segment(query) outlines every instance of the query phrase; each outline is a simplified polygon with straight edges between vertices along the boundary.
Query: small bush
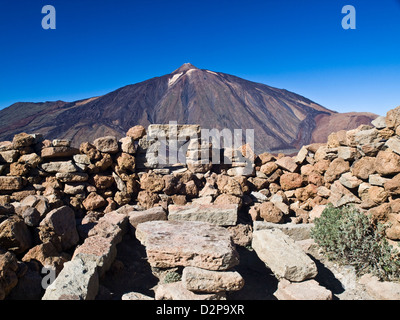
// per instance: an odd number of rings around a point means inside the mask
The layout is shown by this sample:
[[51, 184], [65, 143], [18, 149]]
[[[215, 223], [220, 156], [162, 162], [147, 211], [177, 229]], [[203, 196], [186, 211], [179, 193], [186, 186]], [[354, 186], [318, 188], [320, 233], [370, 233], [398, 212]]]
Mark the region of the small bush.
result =
[[319, 218], [315, 219], [315, 226], [310, 233], [312, 237], [323, 250], [328, 259], [333, 260], [341, 264], [350, 265], [354, 266], [358, 275], [366, 273], [371, 273], [377, 276], [382, 280], [398, 280], [400, 276], [400, 261], [398, 253], [395, 253], [394, 249], [387, 241], [384, 235], [385, 226], [380, 224], [374, 225], [371, 223], [369, 217], [362, 213], [352, 206], [346, 206], [338, 208], [328, 205]]
[[181, 275], [178, 273], [174, 271], [171, 271], [166, 274], [164, 279], [163, 282], [166, 283], [172, 283], [176, 282], [181, 281]]

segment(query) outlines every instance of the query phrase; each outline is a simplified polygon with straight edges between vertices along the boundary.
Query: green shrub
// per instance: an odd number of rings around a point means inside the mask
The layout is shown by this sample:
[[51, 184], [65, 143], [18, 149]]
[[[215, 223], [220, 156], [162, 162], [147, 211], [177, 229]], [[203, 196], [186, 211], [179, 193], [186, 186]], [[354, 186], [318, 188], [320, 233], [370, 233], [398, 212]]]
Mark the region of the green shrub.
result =
[[377, 276], [382, 280], [398, 280], [400, 277], [400, 261], [398, 253], [395, 253], [394, 249], [387, 241], [384, 235], [385, 226], [380, 224], [374, 225], [371, 223], [369, 217], [362, 213], [352, 206], [345, 206], [338, 208], [328, 205], [319, 218], [315, 219], [315, 226], [311, 231], [311, 236], [323, 250], [328, 259], [333, 260], [341, 264], [354, 266], [358, 274], [371, 273]]
[[181, 275], [178, 273], [174, 271], [171, 271], [166, 274], [164, 279], [163, 282], [166, 283], [170, 283], [177, 282], [181, 280]]

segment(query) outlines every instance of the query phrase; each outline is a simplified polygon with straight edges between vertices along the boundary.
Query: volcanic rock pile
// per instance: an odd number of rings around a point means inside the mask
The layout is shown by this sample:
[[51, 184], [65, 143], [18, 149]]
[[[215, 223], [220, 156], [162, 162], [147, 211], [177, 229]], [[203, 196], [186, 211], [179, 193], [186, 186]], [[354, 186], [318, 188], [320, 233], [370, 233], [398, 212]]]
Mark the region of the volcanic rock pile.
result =
[[[13, 140], [0, 143], [0, 299], [95, 299], [100, 282], [115, 259], [117, 246], [128, 232], [145, 246], [150, 267], [180, 269], [182, 280], [169, 284], [161, 284], [155, 291], [157, 299], [202, 298], [222, 299], [226, 292], [240, 290], [243, 286], [243, 278], [233, 269], [239, 262], [235, 246], [253, 246], [259, 257], [281, 281], [279, 297], [288, 298], [292, 294], [287, 292], [317, 276], [315, 266], [306, 259], [300, 266], [293, 266], [295, 277], [286, 273], [282, 260], [270, 255], [267, 243], [274, 243], [278, 238], [277, 247], [282, 251], [294, 247], [297, 253], [300, 246], [290, 244], [286, 237], [294, 238], [279, 226], [309, 225], [323, 210], [328, 203], [338, 206], [352, 204], [371, 215], [374, 222], [391, 223], [385, 234], [394, 245], [400, 238], [400, 106], [373, 121], [371, 125], [363, 125], [354, 130], [337, 132], [330, 135], [327, 143], [304, 146], [295, 157], [265, 153], [256, 155], [244, 147], [234, 151], [241, 160], [230, 164], [199, 162], [194, 155], [208, 149], [212, 150], [212, 145], [200, 143], [196, 150], [191, 146], [192, 138], [187, 137], [186, 163], [161, 167], [155, 161], [160, 144], [152, 138], [154, 131], [164, 130], [162, 125], [155, 125], [147, 130], [141, 126], [132, 127], [121, 140], [109, 136], [81, 144], [79, 149], [73, 148], [68, 140], [44, 140], [41, 135], [20, 133]], [[56, 279], [44, 293], [42, 267], [54, 268]], [[249, 173], [242, 170], [249, 161], [254, 163]], [[66, 286], [73, 278], [76, 288]], [[252, 237], [252, 224], [259, 226]], [[261, 221], [271, 225], [259, 227]], [[193, 126], [194, 132], [199, 132], [199, 126]], [[279, 246], [282, 241], [288, 245], [284, 248]], [[324, 299], [332, 296], [321, 292]]]

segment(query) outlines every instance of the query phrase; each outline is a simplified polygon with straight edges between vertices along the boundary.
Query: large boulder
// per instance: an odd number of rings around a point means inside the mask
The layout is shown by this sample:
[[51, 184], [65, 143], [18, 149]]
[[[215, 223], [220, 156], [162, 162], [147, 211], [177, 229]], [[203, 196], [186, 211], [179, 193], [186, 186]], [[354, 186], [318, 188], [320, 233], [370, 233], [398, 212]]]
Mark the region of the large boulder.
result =
[[299, 282], [316, 277], [318, 271], [316, 265], [291, 238], [278, 229], [266, 229], [253, 232], [253, 237], [252, 246], [258, 256], [275, 275], [279, 278], [284, 278], [293, 282]]

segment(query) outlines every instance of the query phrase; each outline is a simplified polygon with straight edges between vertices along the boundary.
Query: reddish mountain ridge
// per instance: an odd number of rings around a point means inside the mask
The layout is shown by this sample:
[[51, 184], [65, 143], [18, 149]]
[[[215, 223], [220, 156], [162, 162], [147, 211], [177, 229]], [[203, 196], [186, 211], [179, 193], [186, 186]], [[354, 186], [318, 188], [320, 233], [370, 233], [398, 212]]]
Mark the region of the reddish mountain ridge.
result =
[[341, 129], [348, 130], [356, 128], [359, 124], [367, 124], [378, 116], [368, 113], [359, 113], [339, 114], [295, 93], [242, 79], [233, 75], [197, 68], [190, 64], [185, 64], [172, 73], [135, 84], [126, 86], [105, 95], [68, 103], [62, 101], [38, 103], [16, 103], [0, 111], [0, 140], [10, 140], [16, 132], [43, 133], [48, 138], [71, 139], [76, 146], [85, 141], [92, 141], [100, 136], [111, 135], [122, 137], [130, 127], [139, 124], [146, 126], [153, 123], [167, 124], [171, 121], [176, 121], [180, 124], [200, 124], [203, 128], [230, 129], [255, 129], [255, 148], [258, 153], [266, 151], [284, 151], [291, 152], [308, 143], [325, 141], [330, 133]]

